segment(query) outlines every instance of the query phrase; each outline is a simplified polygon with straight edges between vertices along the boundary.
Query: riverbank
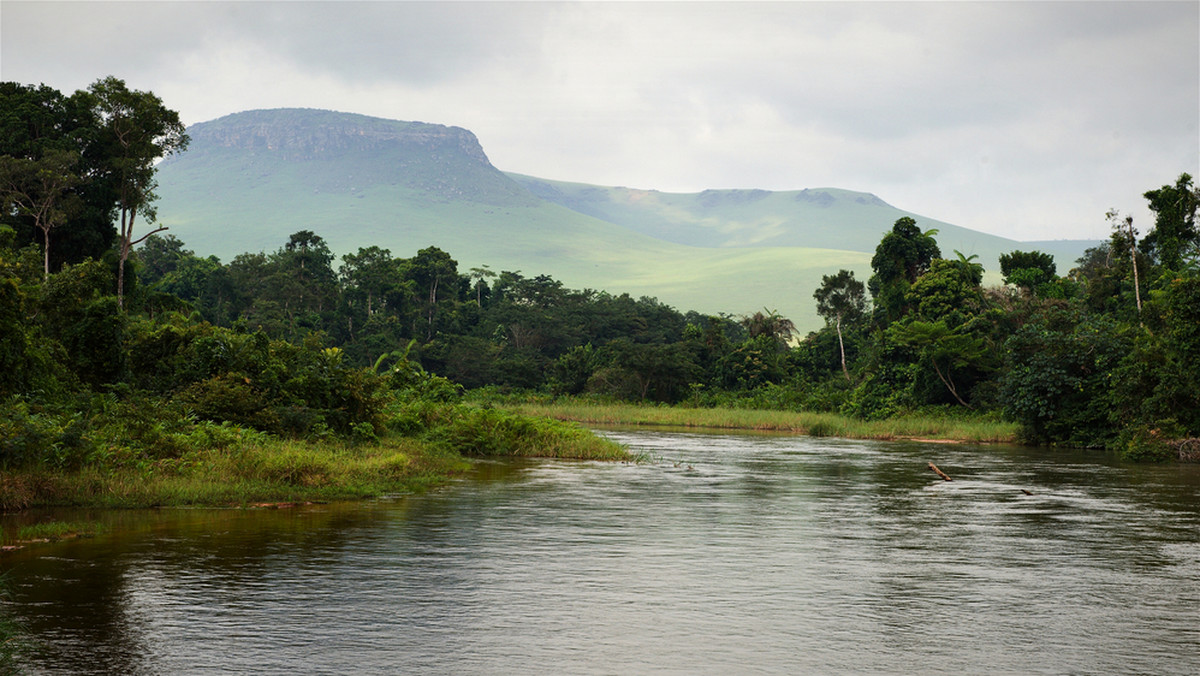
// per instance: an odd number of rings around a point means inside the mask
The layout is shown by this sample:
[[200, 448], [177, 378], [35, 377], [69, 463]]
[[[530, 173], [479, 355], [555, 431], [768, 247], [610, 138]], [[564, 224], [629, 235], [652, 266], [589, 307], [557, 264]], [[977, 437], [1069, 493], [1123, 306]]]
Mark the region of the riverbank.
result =
[[144, 508], [149, 507], [235, 507], [361, 499], [415, 492], [444, 483], [470, 469], [472, 457], [549, 457], [579, 459], [624, 460], [631, 457], [621, 446], [576, 425], [463, 404], [431, 404], [417, 401], [390, 419], [392, 430], [372, 440], [357, 442], [335, 439], [285, 439], [244, 429], [225, 436], [225, 442], [153, 459], [146, 456], [93, 461], [74, 468], [57, 468], [43, 464], [6, 470], [0, 478], [0, 512], [36, 507]]
[[508, 401], [497, 405], [522, 415], [537, 416], [586, 424], [673, 427], [787, 432], [806, 435], [879, 440], [919, 440], [942, 443], [1018, 443], [1019, 426], [1014, 423], [988, 418], [933, 415], [914, 415], [875, 421], [861, 420], [830, 413], [718, 408], [699, 408], [558, 400], [554, 401]]

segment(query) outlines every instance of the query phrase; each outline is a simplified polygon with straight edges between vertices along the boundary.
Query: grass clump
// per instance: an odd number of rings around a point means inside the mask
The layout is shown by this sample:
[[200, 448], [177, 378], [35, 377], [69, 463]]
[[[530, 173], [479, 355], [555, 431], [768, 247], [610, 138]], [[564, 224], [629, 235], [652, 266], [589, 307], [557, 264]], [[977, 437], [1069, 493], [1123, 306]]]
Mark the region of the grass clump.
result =
[[107, 532], [107, 528], [102, 524], [95, 522], [76, 522], [50, 521], [23, 526], [18, 529], [16, 536], [17, 542], [40, 541], [55, 541], [83, 537], [93, 537]]

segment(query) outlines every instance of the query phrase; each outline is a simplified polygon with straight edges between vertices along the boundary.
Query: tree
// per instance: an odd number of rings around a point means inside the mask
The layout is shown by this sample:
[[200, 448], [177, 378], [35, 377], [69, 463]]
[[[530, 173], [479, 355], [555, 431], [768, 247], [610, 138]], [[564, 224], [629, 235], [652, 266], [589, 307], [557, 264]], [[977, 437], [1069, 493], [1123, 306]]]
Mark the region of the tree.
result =
[[141, 248], [137, 249], [137, 255], [141, 265], [138, 270], [139, 281], [145, 285], [152, 285], [177, 268], [181, 261], [187, 257], [195, 255], [193, 251], [186, 249], [183, 242], [172, 235], [161, 236], [157, 235], [147, 236]]
[[80, 203], [78, 196], [68, 192], [80, 182], [80, 178], [74, 172], [74, 166], [79, 158], [77, 153], [61, 150], [49, 150], [41, 160], [32, 160], [0, 155], [0, 210], [7, 212], [11, 209], [18, 215], [30, 217], [35, 227], [41, 231], [43, 236], [44, 278], [48, 280], [50, 273], [50, 233], [78, 210]]
[[776, 343], [778, 350], [786, 349], [787, 344], [796, 332], [795, 325], [791, 320], [779, 315], [777, 311], [764, 308], [764, 310], [742, 318], [742, 324], [746, 329], [750, 340], [762, 336]]
[[984, 271], [984, 265], [974, 261], [979, 257], [975, 254], [966, 256], [958, 250], [954, 250], [956, 257], [952, 262], [962, 273], [965, 278], [970, 280], [971, 284], [977, 286], [981, 285]]
[[1112, 244], [1112, 249], [1119, 249], [1128, 248], [1132, 267], [1133, 285], [1137, 312], [1140, 316], [1142, 308], [1139, 277], [1137, 243], [1137, 233], [1133, 226], [1133, 216], [1126, 215], [1123, 220], [1115, 209], [1114, 209], [1107, 212], [1106, 217], [1113, 227]]
[[488, 268], [487, 264], [479, 267], [474, 267], [469, 270], [469, 278], [474, 281], [473, 286], [476, 292], [476, 296], [477, 304], [482, 308], [482, 290], [487, 286], [485, 280], [489, 278], [495, 278], [498, 274]]
[[1037, 287], [1054, 279], [1057, 271], [1053, 256], [1036, 250], [1028, 252], [1015, 250], [1010, 253], [1003, 254], [998, 258], [1005, 283], [1014, 285], [1032, 295]]
[[[99, 124], [90, 95], [84, 90], [67, 97], [51, 87], [22, 85], [14, 82], [0, 82], [0, 156], [41, 164], [57, 155], [70, 154], [74, 159], [67, 169], [77, 179], [62, 192], [62, 199], [73, 203], [68, 217], [57, 224], [53, 233], [54, 245], [49, 254], [51, 271], [57, 270], [63, 263], [78, 263], [87, 258], [99, 259], [112, 245], [116, 230], [113, 226], [116, 196], [107, 178], [110, 163], [106, 148], [101, 144]], [[0, 210], [0, 221], [14, 227], [19, 242], [38, 242], [44, 245], [45, 233], [35, 224], [31, 214]], [[51, 164], [62, 165], [55, 160]]]
[[434, 334], [439, 298], [445, 298], [445, 291], [449, 289], [453, 300], [453, 284], [458, 281], [457, 262], [446, 252], [436, 247], [429, 247], [418, 251], [417, 255], [404, 264], [406, 277], [416, 282], [417, 293], [426, 300], [426, 341], [431, 340]]
[[821, 286], [812, 294], [817, 301], [817, 312], [829, 323], [833, 323], [837, 332], [842, 369], [846, 380], [850, 380], [846, 360], [843, 333], [843, 323], [858, 322], [865, 314], [866, 309], [865, 286], [862, 282], [855, 280], [853, 271], [842, 269], [835, 275], [824, 275]]
[[931, 262], [942, 255], [933, 236], [938, 232], [932, 229], [923, 233], [913, 218], [903, 217], [895, 222], [891, 231], [884, 236], [877, 248], [871, 262], [874, 273], [867, 283], [873, 297], [878, 322], [885, 324], [897, 319], [907, 311], [904, 299], [907, 288], [929, 269]]
[[958, 403], [966, 407], [972, 407], [961, 395], [953, 376], [954, 370], [978, 364], [985, 358], [987, 351], [986, 344], [982, 339], [948, 327], [944, 321], [929, 322], [914, 320], [905, 324], [894, 324], [888, 331], [897, 342], [917, 349], [923, 360], [928, 360], [939, 379]]
[[167, 109], [154, 93], [129, 90], [122, 80], [110, 76], [94, 83], [88, 90], [92, 97], [110, 162], [108, 178], [115, 187], [119, 213], [117, 294], [119, 307], [123, 308], [124, 286], [124, 267], [132, 248], [150, 235], [167, 229], [160, 227], [139, 238], [134, 237], [135, 217], [140, 213], [148, 223], [154, 223], [157, 215], [152, 203], [156, 200], [155, 163], [160, 159], [185, 150], [189, 140], [177, 112]]
[[1142, 241], [1143, 249], [1155, 256], [1164, 268], [1177, 271], [1182, 268], [1185, 251], [1200, 242], [1200, 234], [1196, 226], [1197, 215], [1200, 210], [1200, 190], [1192, 185], [1192, 176], [1183, 172], [1173, 186], [1165, 185], [1158, 189], [1145, 192], [1143, 196], [1148, 200], [1150, 209], [1156, 213], [1155, 226]]
[[960, 326], [982, 310], [984, 303], [982, 290], [978, 282], [981, 274], [958, 261], [935, 259], [929, 270], [907, 289], [904, 299], [906, 306], [910, 308], [913, 315], [929, 321], [943, 321], [952, 328]]

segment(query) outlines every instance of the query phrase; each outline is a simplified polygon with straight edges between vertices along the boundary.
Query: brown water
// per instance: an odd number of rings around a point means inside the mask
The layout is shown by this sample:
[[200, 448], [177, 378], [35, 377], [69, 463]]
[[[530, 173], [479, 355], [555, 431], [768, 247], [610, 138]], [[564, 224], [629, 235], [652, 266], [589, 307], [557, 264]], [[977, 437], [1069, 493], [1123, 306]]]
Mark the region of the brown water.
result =
[[[1, 555], [15, 599], [5, 609], [26, 625], [40, 646], [26, 662], [30, 673], [81, 674], [472, 674], [1121, 673], [1200, 674], [1200, 466], [1125, 466], [1090, 454], [1030, 449], [847, 441], [804, 437], [608, 432], [654, 460], [639, 464], [536, 462], [481, 464], [478, 476], [424, 496], [274, 511], [188, 510], [104, 513], [112, 534]], [[942, 482], [925, 465], [932, 459], [955, 480]]]

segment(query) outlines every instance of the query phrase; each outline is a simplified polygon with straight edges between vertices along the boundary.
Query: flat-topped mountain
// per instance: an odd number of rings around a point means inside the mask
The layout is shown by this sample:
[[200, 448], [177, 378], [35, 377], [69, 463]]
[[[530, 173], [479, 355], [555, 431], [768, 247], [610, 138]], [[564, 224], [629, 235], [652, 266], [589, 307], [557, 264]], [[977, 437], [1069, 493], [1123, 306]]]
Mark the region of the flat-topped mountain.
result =
[[[996, 272], [998, 254], [1032, 246], [944, 223], [896, 208], [873, 194], [819, 187], [797, 191], [713, 190], [687, 194], [562, 182], [503, 172], [492, 165], [475, 135], [462, 128], [308, 109], [276, 109], [238, 113], [189, 127], [189, 150], [159, 165], [159, 217], [172, 233], [201, 255], [215, 254], [225, 261], [240, 253], [276, 250], [297, 230], [309, 229], [324, 237], [338, 256], [375, 244], [406, 257], [427, 246], [439, 246], [458, 260], [462, 270], [479, 265], [531, 275], [549, 274], [571, 287], [653, 296], [680, 309], [743, 314], [769, 307], [793, 319], [804, 330], [819, 326], [811, 294], [823, 276], [847, 267], [866, 280], [874, 248], [896, 219], [910, 215], [924, 228], [937, 228], [943, 255], [976, 254], [989, 271]], [[1055, 254], [1064, 271], [1089, 243], [1063, 242], [1036, 247]]]

